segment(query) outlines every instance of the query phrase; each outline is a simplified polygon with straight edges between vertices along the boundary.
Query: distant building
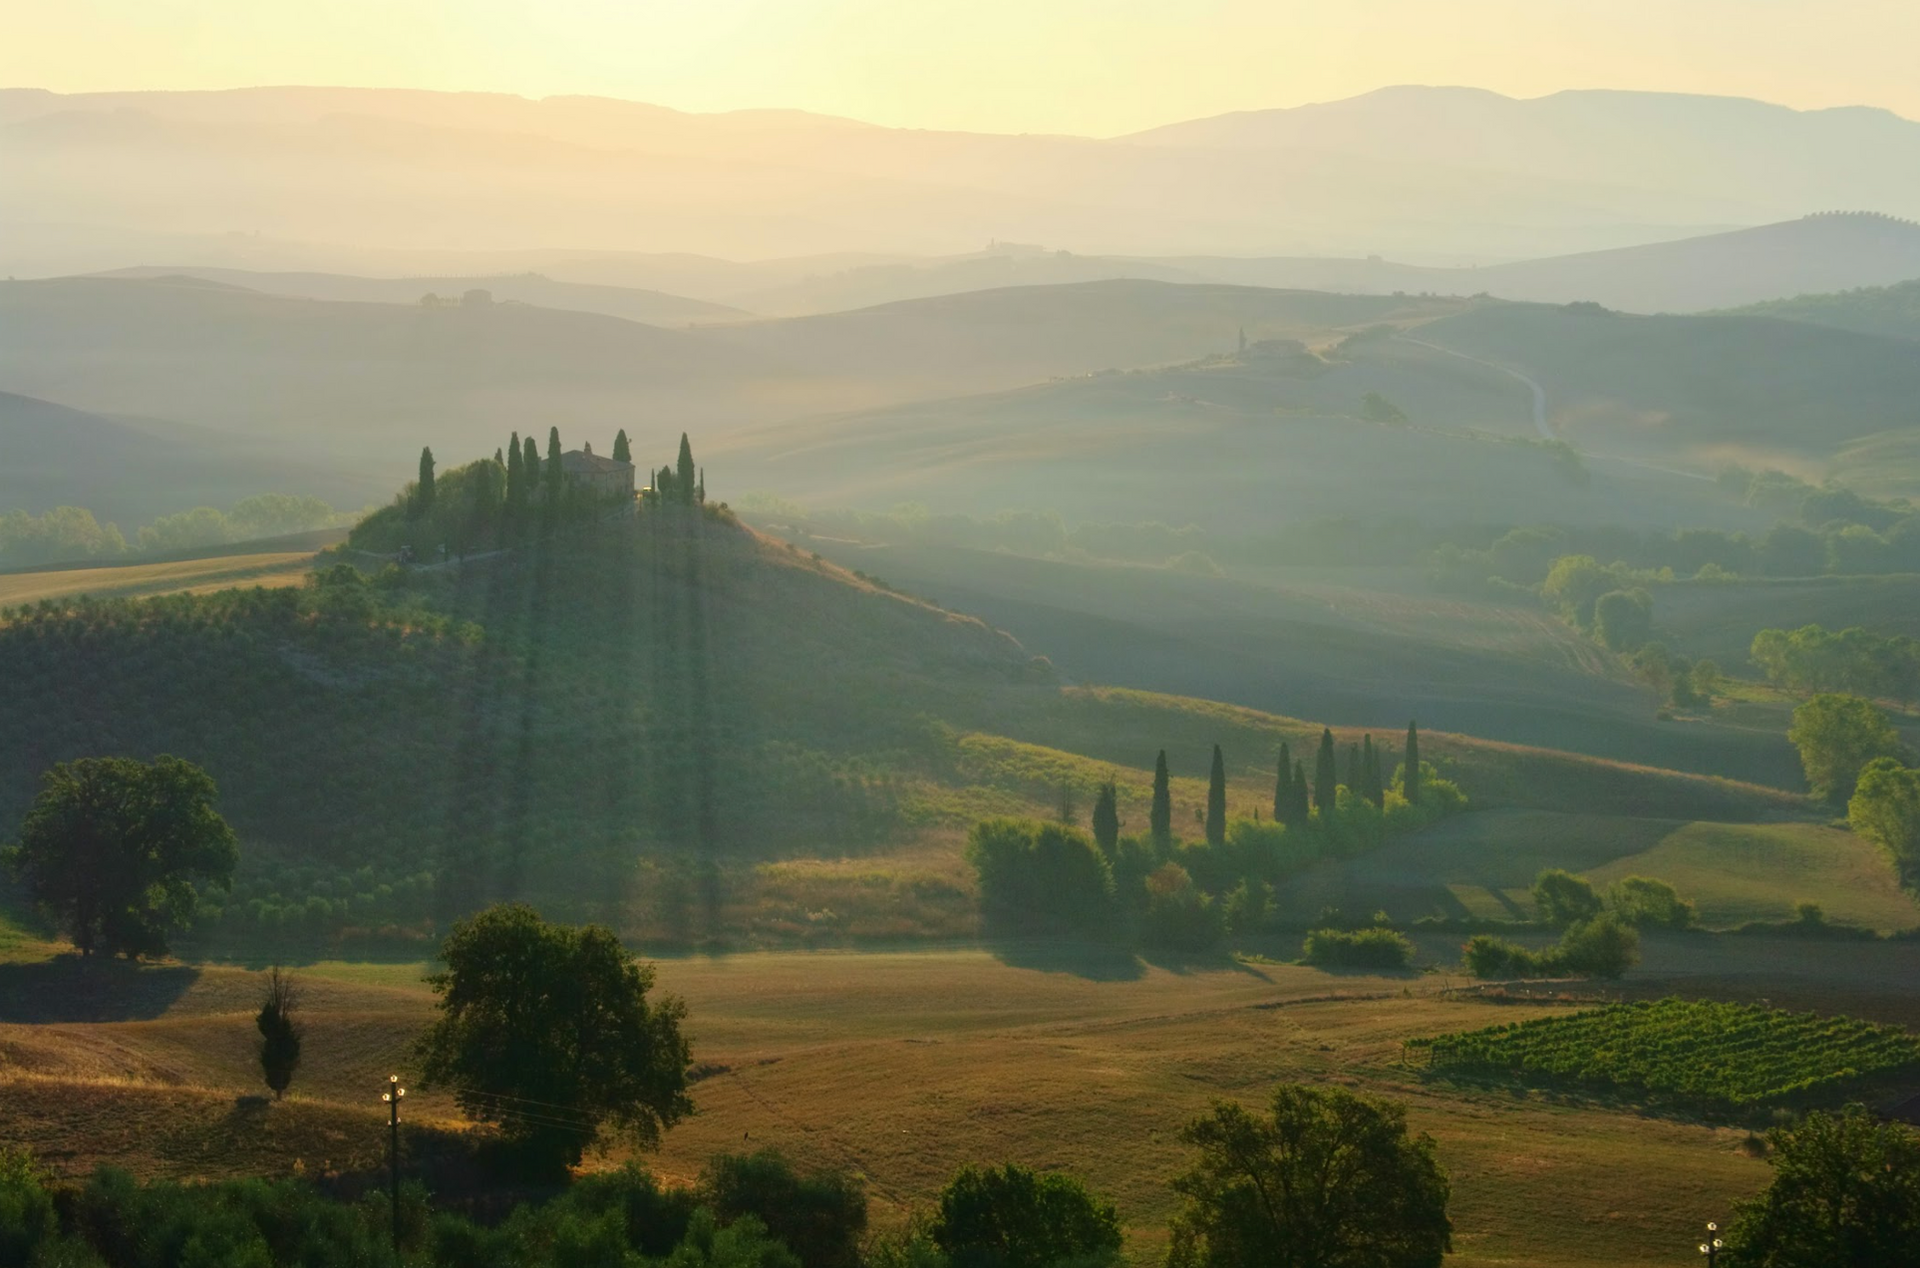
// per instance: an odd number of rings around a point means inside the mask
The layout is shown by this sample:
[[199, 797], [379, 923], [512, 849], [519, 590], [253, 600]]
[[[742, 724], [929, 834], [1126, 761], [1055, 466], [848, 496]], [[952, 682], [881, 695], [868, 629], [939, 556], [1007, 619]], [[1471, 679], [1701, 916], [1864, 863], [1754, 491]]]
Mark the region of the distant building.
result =
[[595, 493], [632, 499], [635, 492], [635, 469], [632, 464], [593, 454], [590, 446], [561, 454], [561, 468], [564, 478], [572, 485]]

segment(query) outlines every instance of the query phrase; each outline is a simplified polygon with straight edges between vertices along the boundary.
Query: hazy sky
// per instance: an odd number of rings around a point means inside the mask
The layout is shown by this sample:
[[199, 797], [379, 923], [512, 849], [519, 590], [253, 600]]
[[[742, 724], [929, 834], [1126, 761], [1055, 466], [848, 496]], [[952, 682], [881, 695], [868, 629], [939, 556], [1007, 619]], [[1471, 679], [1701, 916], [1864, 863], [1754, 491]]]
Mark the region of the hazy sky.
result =
[[296, 83], [614, 95], [696, 110], [783, 105], [904, 126], [1110, 134], [1231, 110], [1334, 99], [1393, 83], [1468, 83], [1526, 97], [1570, 87], [1641, 88], [1754, 96], [1798, 106], [1870, 104], [1920, 118], [1920, 0], [1145, 0], [322, 0], [0, 0], [0, 85], [64, 89], [194, 88]]

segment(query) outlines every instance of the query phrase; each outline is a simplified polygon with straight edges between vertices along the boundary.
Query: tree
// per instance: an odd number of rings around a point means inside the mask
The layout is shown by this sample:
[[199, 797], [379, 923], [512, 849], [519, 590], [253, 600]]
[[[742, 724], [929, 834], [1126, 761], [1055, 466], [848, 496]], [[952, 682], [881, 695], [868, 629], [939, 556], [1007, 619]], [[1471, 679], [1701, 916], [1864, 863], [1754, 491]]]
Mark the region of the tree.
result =
[[1859, 775], [1868, 764], [1879, 757], [1903, 758], [1905, 752], [1896, 732], [1879, 708], [1856, 696], [1833, 694], [1817, 695], [1796, 708], [1787, 738], [1797, 746], [1813, 796], [1844, 804], [1852, 795]]
[[522, 472], [523, 488], [523, 500], [530, 500], [534, 491], [540, 487], [542, 475], [537, 445], [533, 437], [529, 435], [523, 442]]
[[5, 852], [7, 863], [38, 904], [56, 915], [84, 957], [98, 950], [135, 957], [165, 955], [168, 931], [192, 926], [201, 885], [226, 889], [238, 857], [233, 831], [212, 806], [218, 790], [207, 772], [181, 759], [161, 755], [149, 764], [126, 758], [88, 758], [55, 765], [42, 777], [42, 786], [21, 827], [17, 844]]
[[547, 496], [557, 500], [563, 486], [562, 455], [562, 448], [557, 426], [552, 426], [550, 430], [545, 464], [542, 473], [545, 480]]
[[674, 479], [674, 491], [683, 503], [690, 504], [694, 503], [698, 476], [687, 434], [682, 432]]
[[613, 461], [632, 464], [632, 460], [630, 444], [627, 434], [623, 429], [619, 429], [613, 444], [611, 457]]
[[1881, 757], [1867, 764], [1861, 773], [1848, 806], [1849, 827], [1859, 835], [1886, 848], [1909, 883], [1920, 873], [1920, 770], [1910, 769], [1894, 758]]
[[1361, 416], [1364, 421], [1397, 425], [1405, 425], [1408, 421], [1408, 417], [1400, 407], [1377, 391], [1369, 391], [1363, 395]]
[[1639, 937], [1635, 929], [1610, 913], [1577, 922], [1569, 926], [1557, 945], [1544, 956], [1545, 967], [1552, 971], [1609, 979], [1618, 979], [1639, 960]]
[[1380, 774], [1379, 757], [1369, 732], [1364, 738], [1362, 757], [1360, 795], [1377, 807], [1384, 805], [1384, 789]]
[[1282, 741], [1277, 763], [1272, 809], [1272, 816], [1275, 822], [1290, 825], [1294, 822], [1293, 809], [1292, 764], [1289, 743]]
[[1538, 874], [1531, 890], [1538, 920], [1553, 927], [1562, 928], [1598, 916], [1602, 908], [1601, 900], [1589, 882], [1562, 869], [1547, 869]]
[[1091, 825], [1096, 842], [1103, 853], [1111, 860], [1115, 854], [1120, 828], [1117, 804], [1117, 785], [1110, 779], [1101, 785], [1092, 814]]
[[527, 905], [496, 906], [455, 924], [441, 951], [445, 970], [427, 979], [440, 998], [438, 1018], [417, 1043], [425, 1085], [448, 1085], [468, 1117], [497, 1126], [516, 1163], [534, 1176], [561, 1176], [609, 1127], [641, 1147], [656, 1147], [663, 1131], [693, 1109], [687, 1092], [688, 1046], [680, 1031], [685, 1005], [670, 995], [649, 1000], [654, 970], [638, 962], [605, 927], [550, 925]]
[[1337, 761], [1335, 743], [1330, 728], [1323, 728], [1314, 771], [1313, 794], [1313, 806], [1321, 815], [1323, 819], [1331, 819], [1336, 806], [1338, 779], [1336, 767]]
[[1595, 633], [1609, 650], [1622, 653], [1632, 653], [1647, 643], [1652, 634], [1652, 598], [1645, 589], [1612, 590], [1596, 599], [1594, 610]]
[[1068, 1262], [1088, 1268], [1117, 1261], [1122, 1239], [1116, 1209], [1074, 1177], [1058, 1173], [1040, 1174], [1010, 1162], [996, 1169], [967, 1165], [954, 1175], [941, 1193], [930, 1231], [934, 1243], [950, 1257], [953, 1268], [1050, 1268]]
[[1346, 774], [1345, 785], [1354, 796], [1362, 796], [1364, 787], [1363, 756], [1359, 743], [1350, 743], [1346, 755]]
[[1429, 1136], [1408, 1136], [1404, 1106], [1335, 1089], [1285, 1084], [1274, 1092], [1268, 1116], [1257, 1116], [1235, 1102], [1215, 1101], [1210, 1113], [1187, 1124], [1181, 1139], [1200, 1152], [1190, 1168], [1172, 1183], [1185, 1204], [1173, 1222], [1168, 1268], [1436, 1268], [1451, 1248], [1450, 1185]]
[[1263, 928], [1273, 912], [1274, 890], [1266, 881], [1255, 878], [1247, 878], [1242, 880], [1227, 894], [1224, 916], [1228, 931], [1238, 935], [1253, 933]]
[[507, 500], [510, 505], [518, 505], [525, 497], [525, 486], [523, 476], [523, 462], [520, 441], [516, 430], [512, 435], [506, 450], [507, 492]]
[[1403, 762], [1402, 793], [1410, 805], [1419, 805], [1421, 798], [1421, 765], [1418, 740], [1417, 723], [1410, 721], [1407, 732]]
[[1606, 899], [1607, 908], [1626, 924], [1633, 926], [1652, 926], [1682, 929], [1691, 927], [1698, 913], [1694, 904], [1681, 898], [1673, 886], [1661, 880], [1630, 875], [1608, 888]]
[[293, 1017], [299, 996], [291, 977], [276, 964], [271, 969], [263, 991], [262, 1003], [256, 1018], [256, 1026], [262, 1037], [258, 1054], [265, 1082], [273, 1092], [276, 1100], [282, 1096], [300, 1062], [302, 1030]]
[[1311, 814], [1311, 791], [1303, 760], [1296, 759], [1294, 767], [1294, 776], [1293, 781], [1295, 822], [1304, 824], [1308, 822]]
[[1729, 1263], [1739, 1268], [1881, 1268], [1914, 1262], [1914, 1248], [1920, 1245], [1920, 1134], [1903, 1124], [1880, 1121], [1862, 1106], [1854, 1105], [1839, 1113], [1813, 1112], [1794, 1124], [1767, 1133], [1772, 1181], [1761, 1195], [1740, 1205], [1726, 1235]]
[[729, 1224], [744, 1217], [758, 1218], [771, 1236], [794, 1253], [804, 1268], [860, 1268], [860, 1241], [868, 1222], [867, 1199], [859, 1182], [847, 1174], [831, 1171], [802, 1176], [778, 1151], [767, 1149], [748, 1155], [718, 1155], [709, 1164], [701, 1177], [700, 1192], [721, 1222]]
[[1166, 752], [1163, 748], [1157, 755], [1150, 812], [1150, 834], [1158, 847], [1164, 851], [1171, 843], [1171, 817], [1170, 778]]
[[423, 447], [419, 460], [418, 477], [415, 493], [413, 510], [416, 516], [424, 516], [432, 510], [435, 502], [435, 461], [430, 447]]
[[1213, 748], [1209, 777], [1209, 784], [1205, 824], [1206, 839], [1209, 845], [1219, 846], [1225, 843], [1227, 814], [1226, 783], [1223, 754], [1217, 743]]

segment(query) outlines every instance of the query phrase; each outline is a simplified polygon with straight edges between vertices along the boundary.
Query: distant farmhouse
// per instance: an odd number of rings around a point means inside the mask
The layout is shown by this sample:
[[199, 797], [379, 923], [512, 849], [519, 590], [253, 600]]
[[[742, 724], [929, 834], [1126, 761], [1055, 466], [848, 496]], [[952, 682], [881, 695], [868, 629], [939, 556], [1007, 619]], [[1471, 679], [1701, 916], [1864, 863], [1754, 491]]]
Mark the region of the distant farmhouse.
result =
[[635, 468], [632, 464], [593, 454], [590, 443], [579, 450], [561, 454], [561, 472], [570, 485], [599, 495], [623, 497], [631, 502], [635, 494]]

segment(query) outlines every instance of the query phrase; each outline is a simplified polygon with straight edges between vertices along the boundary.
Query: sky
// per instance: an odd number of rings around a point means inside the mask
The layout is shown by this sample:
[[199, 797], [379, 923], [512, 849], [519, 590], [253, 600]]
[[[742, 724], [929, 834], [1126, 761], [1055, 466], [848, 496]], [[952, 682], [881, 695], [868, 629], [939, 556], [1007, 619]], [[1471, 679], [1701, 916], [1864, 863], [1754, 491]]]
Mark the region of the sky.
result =
[[1395, 83], [1467, 84], [1525, 97], [1585, 86], [1752, 96], [1801, 108], [1874, 104], [1919, 119], [1920, 0], [658, 0], [100, 0], [0, 0], [0, 85], [69, 91], [213, 88], [292, 83], [617, 96], [696, 111], [785, 106], [904, 127], [1112, 135], [1223, 112], [1337, 99]]

